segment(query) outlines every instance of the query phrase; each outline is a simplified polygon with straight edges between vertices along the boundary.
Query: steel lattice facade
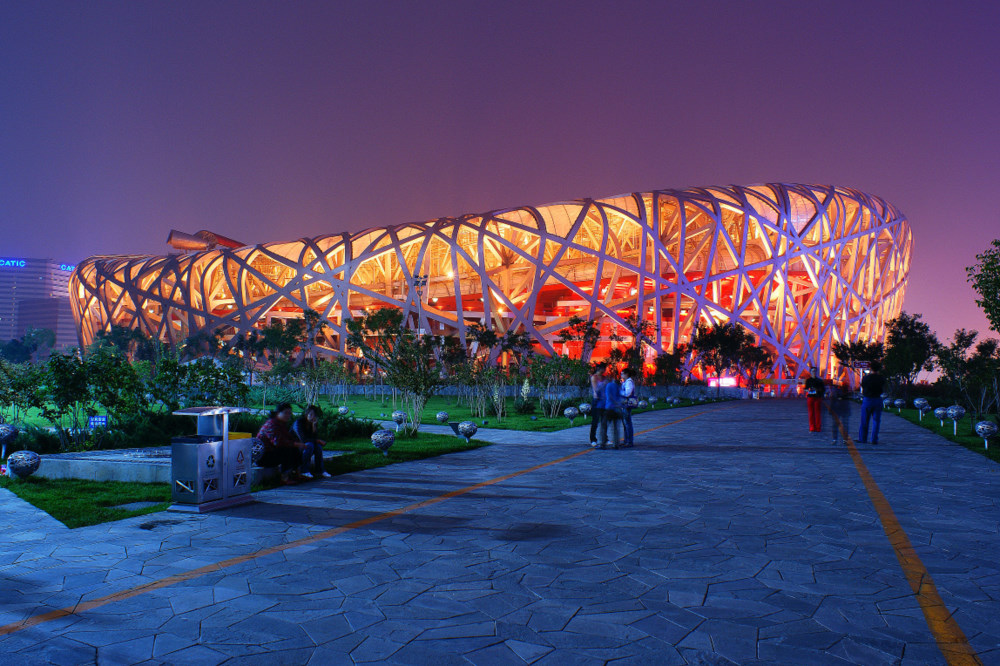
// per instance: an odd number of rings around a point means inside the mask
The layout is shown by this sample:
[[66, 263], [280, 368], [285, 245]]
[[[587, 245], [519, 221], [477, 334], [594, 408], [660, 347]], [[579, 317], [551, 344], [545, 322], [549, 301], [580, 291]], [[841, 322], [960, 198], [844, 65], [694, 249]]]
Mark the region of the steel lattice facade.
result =
[[[833, 342], [883, 339], [886, 323], [901, 311], [912, 246], [909, 224], [897, 209], [880, 198], [842, 187], [771, 184], [656, 191], [497, 211], [297, 240], [166, 256], [93, 257], [81, 263], [72, 277], [71, 296], [83, 346], [110, 323], [133, 327], [173, 344], [201, 330], [246, 333], [276, 318], [298, 318], [305, 307], [320, 312], [328, 324], [325, 348], [345, 354], [345, 321], [378, 307], [401, 308], [410, 324], [429, 333], [458, 335], [464, 343], [467, 325], [484, 322], [498, 331], [527, 330], [543, 353], [565, 353], [557, 334], [572, 316], [599, 321], [603, 335], [594, 356], [604, 356], [622, 333], [629, 315], [651, 321], [654, 348], [665, 349], [689, 340], [697, 322], [739, 321], [776, 353], [775, 373], [796, 377], [807, 364], [830, 368]], [[427, 286], [415, 289], [414, 276], [427, 276]]]

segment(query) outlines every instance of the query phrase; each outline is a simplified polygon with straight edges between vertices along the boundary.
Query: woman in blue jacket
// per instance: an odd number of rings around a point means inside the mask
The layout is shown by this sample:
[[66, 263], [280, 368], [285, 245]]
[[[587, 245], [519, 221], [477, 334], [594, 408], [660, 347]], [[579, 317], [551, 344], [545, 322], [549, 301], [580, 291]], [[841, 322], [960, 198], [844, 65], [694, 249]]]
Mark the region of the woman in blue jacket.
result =
[[608, 443], [608, 425], [612, 427], [612, 447], [618, 449], [621, 442], [621, 422], [622, 398], [620, 394], [621, 387], [617, 379], [610, 379], [604, 387], [604, 400], [602, 418], [599, 433], [598, 448], [605, 449]]

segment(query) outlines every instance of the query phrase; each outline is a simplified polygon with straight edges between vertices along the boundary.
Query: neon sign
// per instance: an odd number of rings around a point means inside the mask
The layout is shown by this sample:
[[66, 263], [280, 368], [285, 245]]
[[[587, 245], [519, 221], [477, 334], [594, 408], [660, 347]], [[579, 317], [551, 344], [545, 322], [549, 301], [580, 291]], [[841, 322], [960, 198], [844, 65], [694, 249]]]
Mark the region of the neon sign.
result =
[[59, 269], [63, 271], [71, 271], [75, 270], [76, 266], [77, 265], [64, 264], [60, 264]]
[[0, 267], [5, 268], [24, 268], [26, 265], [26, 260], [22, 259], [0, 258]]

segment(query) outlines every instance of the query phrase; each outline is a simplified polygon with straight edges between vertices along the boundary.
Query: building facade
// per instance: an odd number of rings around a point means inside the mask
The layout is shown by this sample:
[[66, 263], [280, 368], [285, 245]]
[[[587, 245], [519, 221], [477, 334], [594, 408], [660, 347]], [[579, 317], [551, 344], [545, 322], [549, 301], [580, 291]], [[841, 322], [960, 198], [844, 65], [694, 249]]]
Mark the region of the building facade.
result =
[[482, 322], [499, 332], [526, 331], [543, 354], [567, 353], [558, 336], [573, 316], [598, 322], [602, 336], [593, 353], [598, 359], [616, 345], [627, 344], [630, 319], [650, 322], [652, 350], [667, 350], [690, 339], [698, 323], [739, 322], [775, 353], [774, 377], [796, 377], [810, 364], [834, 371], [831, 349], [835, 341], [882, 340], [887, 322], [901, 311], [913, 243], [906, 217], [884, 200], [849, 188], [790, 184], [768, 184], [639, 192], [602, 199], [584, 199], [536, 207], [522, 207], [304, 239], [159, 256], [94, 257], [81, 262], [71, 280], [72, 302], [83, 345], [111, 323], [133, 327], [173, 344], [200, 330], [246, 333], [275, 319], [298, 318], [306, 307], [321, 313], [328, 325], [324, 347], [331, 353], [346, 353], [346, 320], [380, 307], [400, 308], [415, 329], [465, 338], [468, 325]]
[[48, 328], [56, 334], [56, 350], [63, 350], [76, 345], [78, 341], [78, 330], [74, 321], [69, 299], [69, 280], [76, 266], [44, 259], [0, 257], [0, 341], [7, 341], [21, 337], [31, 328]]

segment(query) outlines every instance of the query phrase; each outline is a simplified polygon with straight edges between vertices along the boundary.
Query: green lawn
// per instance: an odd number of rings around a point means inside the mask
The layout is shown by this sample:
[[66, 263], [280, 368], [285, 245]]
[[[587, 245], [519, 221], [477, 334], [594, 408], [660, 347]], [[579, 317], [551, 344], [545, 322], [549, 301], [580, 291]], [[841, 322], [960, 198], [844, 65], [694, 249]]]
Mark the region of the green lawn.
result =
[[[429, 400], [422, 413], [422, 424], [438, 424], [435, 417], [438, 411], [448, 411], [450, 421], [461, 421], [472, 420], [481, 427], [539, 432], [551, 432], [571, 427], [570, 421], [560, 413], [559, 417], [549, 418], [536, 409], [534, 421], [531, 415], [512, 413], [499, 420], [494, 416], [490, 416], [485, 419], [472, 417], [470, 409], [466, 406], [456, 407], [455, 398], [450, 396], [434, 396]], [[389, 420], [394, 407], [391, 398], [383, 403], [377, 399], [373, 400], [360, 396], [348, 396], [346, 406], [355, 411], [356, 417], [378, 420]], [[673, 408], [660, 399], [654, 408], [634, 409], [632, 414], [639, 414], [653, 409], [660, 410]], [[572, 426], [577, 426], [590, 423], [590, 419], [581, 415], [574, 419]], [[340, 403], [330, 405], [324, 398], [320, 405], [326, 410], [336, 410]], [[562, 407], [578, 406], [583, 400], [575, 400]], [[690, 406], [694, 401], [684, 400], [677, 407]], [[508, 409], [513, 410], [513, 400], [508, 400]], [[396, 409], [404, 409], [397, 400]], [[484, 427], [483, 420], [489, 423]]]
[[920, 421], [918, 410], [904, 408], [900, 414], [896, 408], [884, 411], [895, 413], [908, 420], [967, 448], [983, 455], [996, 462], [1000, 462], [1000, 434], [991, 438], [989, 450], [985, 449], [983, 439], [974, 433], [972, 429], [974, 424], [970, 416], [966, 415], [957, 424], [957, 436], [952, 433], [954, 428], [952, 420], [946, 419], [942, 428], [941, 421], [928, 411]]
[[[45, 479], [41, 478], [15, 479], [0, 476], [0, 486], [9, 490], [22, 499], [45, 511], [70, 528], [75, 528], [128, 518], [164, 510], [171, 504], [170, 484], [153, 484], [114, 482], [101, 482], [72, 479]], [[488, 444], [474, 439], [469, 444], [461, 437], [421, 434], [416, 437], [398, 437], [387, 457], [373, 447], [369, 438], [354, 438], [329, 444], [327, 449], [349, 452], [344, 455], [327, 462], [325, 467], [332, 475], [336, 475], [431, 457], [443, 454], [474, 449]], [[158, 505], [144, 509], [128, 511], [111, 507], [138, 501], [156, 501]], [[276, 480], [253, 490], [267, 489], [277, 484]]]

